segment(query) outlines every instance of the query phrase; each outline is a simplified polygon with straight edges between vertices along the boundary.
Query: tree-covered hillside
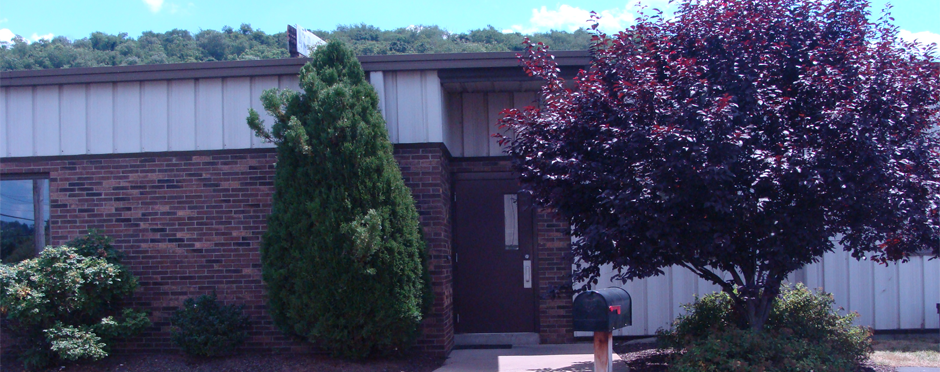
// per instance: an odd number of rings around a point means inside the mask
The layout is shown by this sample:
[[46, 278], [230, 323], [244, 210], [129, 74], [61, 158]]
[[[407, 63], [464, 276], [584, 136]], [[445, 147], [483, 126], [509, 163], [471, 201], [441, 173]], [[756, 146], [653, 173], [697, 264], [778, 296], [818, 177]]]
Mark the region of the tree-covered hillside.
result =
[[[288, 58], [286, 31], [270, 34], [254, 29], [248, 24], [242, 24], [239, 28], [223, 27], [221, 31], [203, 30], [194, 35], [188, 31], [176, 29], [162, 33], [147, 31], [136, 39], [124, 33], [113, 35], [96, 32], [85, 38], [73, 40], [62, 36], [29, 44], [19, 37], [10, 45], [0, 46], [0, 70], [46, 69], [214, 61]], [[417, 26], [383, 31], [376, 26], [361, 25], [341, 26], [332, 31], [312, 31], [325, 40], [335, 39], [344, 41], [359, 55], [509, 51], [522, 51], [522, 39], [528, 35], [533, 41], [546, 43], [554, 50], [586, 50], [590, 41], [590, 34], [583, 29], [572, 32], [556, 31], [527, 35], [517, 33], [505, 34], [490, 26], [465, 33], [451, 33], [437, 26]]]

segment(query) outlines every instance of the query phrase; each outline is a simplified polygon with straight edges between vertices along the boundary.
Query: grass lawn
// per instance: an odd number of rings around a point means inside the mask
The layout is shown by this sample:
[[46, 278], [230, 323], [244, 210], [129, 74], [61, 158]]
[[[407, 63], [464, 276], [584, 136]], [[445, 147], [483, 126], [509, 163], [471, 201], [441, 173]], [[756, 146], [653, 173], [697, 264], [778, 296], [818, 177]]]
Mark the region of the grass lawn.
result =
[[894, 340], [874, 340], [873, 345], [875, 352], [871, 355], [871, 359], [874, 363], [898, 367], [940, 367], [940, 343], [936, 337], [931, 338], [923, 337], [913, 337], [909, 338]]

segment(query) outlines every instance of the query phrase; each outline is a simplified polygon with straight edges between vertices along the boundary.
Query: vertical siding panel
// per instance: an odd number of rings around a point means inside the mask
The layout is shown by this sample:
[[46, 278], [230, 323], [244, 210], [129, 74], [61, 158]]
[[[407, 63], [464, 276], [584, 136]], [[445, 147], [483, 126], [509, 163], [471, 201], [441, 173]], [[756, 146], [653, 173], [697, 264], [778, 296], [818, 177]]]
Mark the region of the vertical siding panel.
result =
[[86, 123], [87, 116], [86, 109], [87, 105], [86, 98], [87, 85], [70, 84], [61, 86], [60, 110], [61, 144], [61, 154], [66, 155], [86, 154], [87, 150], [86, 143], [87, 141], [86, 136], [87, 132]]
[[141, 89], [140, 82], [122, 82], [115, 84], [114, 103], [114, 152], [121, 153], [141, 152]]
[[850, 294], [850, 303], [847, 310], [859, 312], [859, 317], [853, 322], [857, 325], [874, 326], [873, 285], [873, 263], [869, 260], [865, 260], [861, 261], [852, 259], [849, 263], [849, 274], [851, 281], [849, 288]]
[[646, 303], [648, 302], [647, 289], [647, 279], [629, 281], [622, 286], [626, 289], [631, 296], [633, 311], [633, 325], [625, 328], [625, 335], [646, 335], [650, 334], [648, 330], [649, 318]]
[[279, 88], [283, 90], [286, 89], [291, 90], [297, 92], [301, 91], [299, 84], [299, 75], [280, 75], [279, 78]]
[[820, 262], [809, 264], [804, 267], [806, 278], [805, 284], [807, 288], [815, 290], [821, 288], [825, 286], [824, 280], [824, 276], [822, 271], [824, 266], [824, 257], [820, 259]]
[[486, 130], [486, 137], [488, 150], [487, 155], [492, 156], [498, 156], [503, 155], [502, 149], [499, 145], [497, 138], [492, 136], [498, 131], [497, 121], [501, 118], [500, 112], [504, 109], [509, 108], [513, 105], [513, 97], [508, 93], [489, 93], [487, 101], [488, 106], [487, 119], [485, 124]]
[[445, 144], [452, 156], [459, 157], [463, 156], [463, 123], [462, 100], [462, 94], [458, 93], [448, 93], [446, 97], [447, 101], [447, 117], [445, 137]]
[[251, 93], [250, 78], [246, 77], [223, 79], [223, 148], [228, 149], [242, 149], [251, 147], [251, 135], [250, 130], [247, 126], [246, 119], [251, 102]]
[[398, 137], [400, 143], [418, 143], [427, 142], [428, 125], [425, 106], [427, 105], [424, 88], [422, 82], [422, 73], [419, 71], [401, 71], [397, 73], [398, 77], [398, 88], [397, 92], [398, 98]]
[[168, 104], [168, 86], [167, 81], [151, 81], [143, 82], [141, 88], [141, 151], [146, 152], [167, 151], [168, 147], [168, 121], [169, 117]]
[[34, 129], [35, 125], [33, 115], [33, 87], [12, 87], [7, 92], [7, 144], [8, 156], [34, 156]]
[[168, 105], [167, 110], [168, 114], [167, 133], [168, 140], [167, 147], [169, 151], [187, 151], [196, 149], [196, 81], [191, 79], [184, 80], [170, 80], [168, 87]]
[[672, 300], [672, 312], [670, 322], [681, 314], [686, 314], [681, 305], [691, 303], [694, 299], [696, 275], [689, 270], [680, 266], [672, 266], [672, 281], [673, 285]]
[[9, 155], [7, 144], [9, 136], [8, 133], [8, 125], [7, 116], [8, 112], [7, 97], [9, 88], [0, 87], [0, 157]]
[[898, 264], [889, 264], [889, 266], [876, 265], [874, 268], [874, 295], [875, 317], [874, 328], [883, 330], [894, 329], [899, 329], [898, 288]]
[[201, 79], [196, 81], [196, 149], [200, 150], [223, 149], [223, 106], [222, 79]]
[[924, 259], [924, 308], [926, 321], [925, 322], [925, 328], [932, 329], [940, 328], [940, 314], [937, 314], [937, 304], [940, 303], [940, 260], [928, 260]]
[[[266, 89], [278, 88], [278, 78], [274, 76], [267, 76], [265, 77], [255, 77], [251, 78], [251, 88], [250, 107], [254, 109], [259, 115], [265, 127], [270, 130], [276, 121], [264, 108], [261, 101], [261, 95]], [[273, 147], [273, 144], [265, 142], [260, 138], [251, 133], [252, 148], [265, 147]], [[244, 115], [247, 117], [247, 113]]]
[[378, 99], [378, 107], [384, 119], [385, 114], [385, 110], [384, 105], [386, 100], [385, 95], [385, 82], [384, 73], [381, 71], [373, 71], [369, 73], [369, 82], [373, 87], [376, 92]]
[[672, 292], [671, 274], [672, 268], [664, 268], [665, 275], [654, 276], [646, 279], [647, 285], [647, 317], [646, 334], [653, 334], [660, 328], [669, 328], [672, 317]]
[[427, 130], [424, 142], [440, 143], [444, 141], [444, 137], [443, 132], [444, 128], [444, 107], [443, 92], [440, 81], [436, 71], [424, 71], [422, 74], [423, 90], [425, 113], [425, 123]]
[[900, 306], [899, 311], [900, 329], [923, 329], [925, 324], [924, 303], [924, 261], [922, 257], [916, 256], [911, 258], [909, 262], [899, 264], [899, 278], [898, 276]]
[[34, 155], [43, 156], [60, 155], [61, 151], [60, 140], [60, 119], [59, 86], [53, 85], [48, 86], [39, 86], [34, 89], [33, 108], [33, 117], [35, 125], [34, 138]]
[[385, 112], [386, 124], [391, 143], [400, 143], [399, 130], [399, 107], [398, 84], [398, 73], [395, 72], [385, 73], [385, 91], [384, 95], [386, 99], [384, 108]]
[[524, 92], [515, 92], [513, 95], [513, 107], [521, 110], [529, 106], [537, 106], [536, 93], [529, 91]]
[[87, 120], [87, 153], [101, 154], [114, 153], [114, 115], [113, 84], [109, 83], [101, 83], [99, 84], [89, 84], [87, 92], [87, 106], [86, 110]]
[[464, 93], [462, 102], [463, 124], [463, 155], [467, 157], [480, 156], [487, 156], [487, 144], [485, 136], [486, 129], [485, 125], [487, 113], [485, 109], [486, 105], [486, 100], [483, 93]]
[[832, 294], [835, 300], [835, 306], [847, 307], [849, 305], [848, 286], [847, 280], [849, 275], [847, 268], [846, 259], [849, 254], [838, 248], [833, 252], [824, 253], [823, 271], [825, 286], [824, 290]]
[[716, 292], [721, 291], [721, 287], [716, 284], [712, 283], [712, 282], [696, 276], [697, 280], [697, 292], [696, 294], [700, 297]]

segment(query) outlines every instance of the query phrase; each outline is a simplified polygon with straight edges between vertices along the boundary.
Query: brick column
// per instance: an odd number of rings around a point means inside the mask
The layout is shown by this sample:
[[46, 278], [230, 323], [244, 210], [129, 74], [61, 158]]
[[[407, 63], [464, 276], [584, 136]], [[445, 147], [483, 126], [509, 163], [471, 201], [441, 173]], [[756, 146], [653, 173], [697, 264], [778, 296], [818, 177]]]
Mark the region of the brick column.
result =
[[449, 165], [450, 156], [443, 144], [405, 144], [395, 146], [395, 156], [406, 184], [410, 189], [415, 200], [428, 250], [429, 268], [434, 299], [431, 310], [422, 323], [422, 335], [417, 344], [418, 349], [432, 354], [445, 355], [449, 353], [454, 344], [452, 277], [452, 261], [451, 181]]
[[541, 208], [536, 215], [539, 294], [540, 342], [549, 344], [566, 343], [573, 342], [572, 307], [572, 291], [569, 283], [572, 270], [572, 263], [569, 258], [570, 246], [570, 237], [567, 233], [568, 229], [568, 224], [555, 218], [550, 210]]

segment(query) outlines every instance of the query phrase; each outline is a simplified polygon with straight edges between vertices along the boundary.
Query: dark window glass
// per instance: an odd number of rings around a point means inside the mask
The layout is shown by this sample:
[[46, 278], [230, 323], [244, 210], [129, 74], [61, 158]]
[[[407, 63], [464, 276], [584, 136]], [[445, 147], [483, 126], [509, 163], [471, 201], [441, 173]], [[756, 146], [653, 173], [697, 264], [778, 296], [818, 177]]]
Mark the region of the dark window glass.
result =
[[[49, 184], [48, 179], [19, 179], [15, 180], [0, 180], [0, 259], [4, 263], [13, 263], [35, 256], [37, 252], [41, 251], [48, 242], [49, 238]], [[36, 230], [38, 224], [40, 230], [38, 234]]]

